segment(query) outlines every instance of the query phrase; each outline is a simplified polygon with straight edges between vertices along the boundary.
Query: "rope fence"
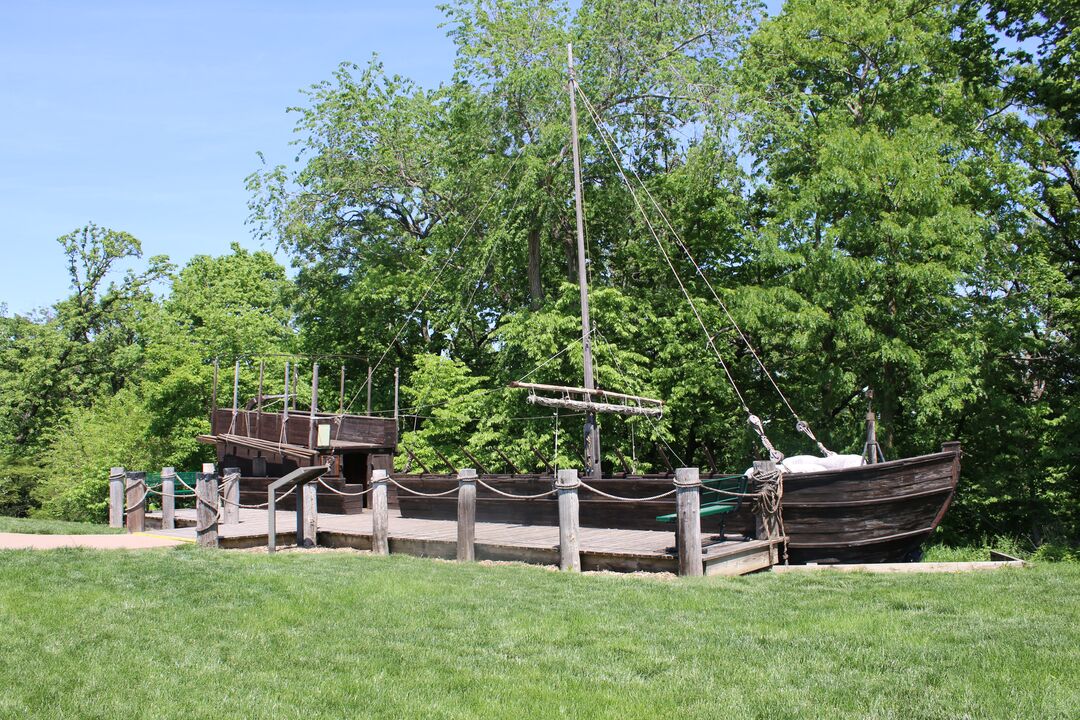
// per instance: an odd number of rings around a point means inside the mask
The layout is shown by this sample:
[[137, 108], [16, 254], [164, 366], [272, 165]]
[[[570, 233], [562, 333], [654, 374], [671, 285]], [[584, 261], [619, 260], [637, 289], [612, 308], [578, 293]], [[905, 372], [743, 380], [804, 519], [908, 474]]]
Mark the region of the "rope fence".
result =
[[[676, 550], [680, 574], [699, 575], [706, 559], [687, 549], [700, 544], [701, 516], [695, 509], [703, 502], [717, 502], [719, 498], [753, 499], [752, 510], [758, 521], [757, 538], [769, 541], [770, 553], [782, 541], [783, 560], [787, 563], [788, 547], [782, 514], [784, 474], [771, 461], [759, 462], [745, 475], [752, 490], [742, 492], [745, 483], [737, 483], [734, 490], [713, 485], [743, 479], [743, 475], [716, 476], [699, 479], [697, 468], [678, 468], [671, 489], [647, 496], [623, 496], [581, 479], [575, 469], [560, 470], [549, 489], [534, 493], [511, 493], [479, 477], [474, 469], [458, 470], [457, 483], [443, 491], [427, 492], [405, 485], [384, 471], [376, 471], [368, 488], [354, 491], [340, 489], [318, 476], [297, 477], [287, 490], [263, 503], [252, 504], [239, 502], [239, 474], [233, 471], [221, 476], [214, 472], [155, 475], [156, 483], [145, 482], [146, 473], [110, 474], [110, 483], [124, 482], [127, 493], [126, 511], [132, 516], [145, 510], [148, 497], [196, 499], [195, 531], [200, 545], [218, 546], [217, 528], [223, 517], [226, 523], [240, 522], [235, 509], [263, 510], [290, 497], [300, 487], [305, 487], [303, 503], [297, 494], [298, 540], [301, 511], [304, 515], [306, 547], [313, 546], [318, 524], [314, 490], [318, 486], [340, 497], [362, 497], [371, 494], [372, 546], [375, 553], [389, 552], [387, 529], [389, 522], [386, 489], [391, 484], [405, 494], [425, 498], [444, 498], [457, 495], [458, 548], [459, 560], [475, 559], [475, 545], [477, 486], [501, 498], [527, 501], [559, 496], [560, 566], [566, 569], [580, 569], [580, 548], [577, 542], [579, 489], [618, 503], [647, 503], [674, 497], [677, 513], [656, 519], [676, 522]], [[165, 479], [187, 490], [169, 493], [164, 490]], [[194, 487], [187, 480], [193, 476], [199, 478]], [[330, 469], [319, 467], [304, 471]], [[129, 530], [136, 531], [129, 522]]]
[[678, 488], [673, 488], [666, 492], [657, 495], [646, 497], [626, 497], [614, 495], [601, 490], [580, 480], [580, 486], [592, 492], [606, 498], [622, 502], [644, 502], [658, 500], [675, 494]]
[[416, 496], [435, 498], [449, 495], [458, 491], [458, 487], [454, 487], [444, 492], [432, 493], [426, 493], [414, 490], [406, 487], [397, 482], [393, 477], [389, 476], [388, 475], [387, 480], [401, 490]]
[[527, 495], [521, 495], [509, 493], [500, 490], [477, 478], [477, 484], [498, 495], [512, 499], [537, 499], [553, 495], [557, 492], [556, 488], [542, 493]]
[[347, 492], [339, 490], [329, 485], [321, 477], [315, 481], [329, 491], [337, 495], [345, 497], [357, 497], [365, 495], [369, 493], [374, 489], [373, 485], [364, 490], [356, 492]]

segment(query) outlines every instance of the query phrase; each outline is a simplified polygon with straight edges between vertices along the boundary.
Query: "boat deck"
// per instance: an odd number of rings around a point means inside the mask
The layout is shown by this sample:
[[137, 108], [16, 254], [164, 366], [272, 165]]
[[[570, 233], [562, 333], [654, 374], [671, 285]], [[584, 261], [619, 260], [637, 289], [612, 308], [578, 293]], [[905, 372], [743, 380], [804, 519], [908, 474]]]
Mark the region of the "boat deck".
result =
[[[582, 569], [589, 570], [676, 572], [675, 532], [581, 527], [579, 533]], [[478, 522], [476, 526], [475, 552], [478, 560], [516, 561], [556, 566], [559, 561], [559, 527]], [[453, 559], [456, 555], [456, 521], [401, 517], [397, 511], [391, 510], [389, 529], [390, 552], [417, 556]], [[706, 575], [738, 575], [768, 568], [777, 562], [779, 540], [747, 540], [728, 535], [724, 539], [714, 535], [704, 538], [703, 555]], [[372, 517], [369, 511], [350, 515], [318, 514], [317, 544], [323, 547], [349, 547], [364, 550], [371, 549]], [[239, 523], [219, 525], [219, 545], [223, 548], [266, 547], [268, 535], [268, 515], [266, 511], [241, 509]], [[195, 510], [177, 509], [175, 530], [154, 530], [159, 535], [195, 540]], [[279, 545], [294, 543], [296, 513], [280, 510], [276, 515]], [[147, 513], [147, 528], [160, 525], [160, 513]]]

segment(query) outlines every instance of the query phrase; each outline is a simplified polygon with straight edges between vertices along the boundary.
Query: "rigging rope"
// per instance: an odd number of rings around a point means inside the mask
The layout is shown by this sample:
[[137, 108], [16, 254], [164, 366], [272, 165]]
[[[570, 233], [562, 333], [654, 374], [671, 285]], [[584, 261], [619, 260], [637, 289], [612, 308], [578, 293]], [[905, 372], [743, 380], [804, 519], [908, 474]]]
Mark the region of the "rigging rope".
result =
[[[583, 101], [606, 149], [631, 195], [637, 208], [648, 227], [705, 334], [709, 345], [717, 357], [731, 385], [748, 415], [749, 422], [775, 461], [779, 461], [784, 458], [769, 442], [761, 422], [749, 409], [727, 366], [720, 356], [713, 339], [688, 293], [641, 202], [612, 147], [615, 143], [613, 138], [603, 125], [603, 121], [580, 86], [576, 85], [577, 90]], [[796, 429], [809, 437], [825, 455], [835, 454], [818, 441], [808, 423], [801, 419], [711, 283], [673, 226], [669, 218], [632, 166], [630, 170], [653, 206], [660, 214], [667, 228], [704, 282], [745, 345], [796, 421]]]
[[[454, 257], [476, 225], [483, 214], [503, 188], [504, 184], [521, 156], [515, 155], [496, 188], [473, 217], [467, 228], [452, 249], [433, 280], [428, 284], [420, 299], [399, 326], [393, 338], [388, 344], [371, 370], [371, 375], [376, 371], [394, 346], [409, 323], [432, 291], [438, 284], [439, 279], [449, 266]], [[346, 411], [350, 410], [355, 401], [367, 386], [367, 379], [346, 406]]]

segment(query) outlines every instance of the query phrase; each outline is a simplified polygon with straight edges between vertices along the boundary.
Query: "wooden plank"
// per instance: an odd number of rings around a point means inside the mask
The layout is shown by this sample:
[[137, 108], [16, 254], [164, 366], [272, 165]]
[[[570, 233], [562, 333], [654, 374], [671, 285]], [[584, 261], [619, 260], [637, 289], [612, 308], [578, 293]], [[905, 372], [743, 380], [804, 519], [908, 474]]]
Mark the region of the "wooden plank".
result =
[[388, 487], [388, 478], [386, 470], [373, 470], [372, 477], [372, 551], [376, 554], [385, 555], [389, 553], [388, 530], [389, 532], [388, 501], [387, 493]]
[[636, 401], [654, 404], [663, 405], [663, 401], [658, 399], [609, 391], [597, 388], [590, 388], [552, 385], [513, 381], [508, 385], [513, 388], [565, 393], [587, 396], [591, 395]]
[[163, 467], [161, 474], [162, 479], [161, 492], [161, 529], [168, 530], [175, 528], [175, 481], [176, 475], [174, 467]]
[[145, 471], [128, 471], [126, 475], [126, 527], [129, 532], [143, 532], [145, 528], [145, 521], [147, 490]]
[[302, 488], [304, 501], [303, 526], [304, 547], [315, 547], [317, 543], [318, 521], [318, 505], [317, 492], [318, 486], [316, 482], [306, 482]]
[[198, 474], [196, 482], [196, 502], [197, 522], [196, 531], [198, 544], [203, 547], [218, 547], [218, 512], [217, 501], [218, 497], [217, 476], [212, 469], [214, 464], [209, 464], [211, 471], [206, 472], [207, 464], [204, 464], [204, 471]]
[[[587, 570], [673, 572], [677, 571], [677, 557], [667, 550], [673, 543], [674, 533], [667, 531], [579, 528], [578, 536], [581, 568]], [[552, 526], [526, 526], [503, 523], [475, 523], [475, 559], [554, 564], [561, 562], [559, 528]], [[400, 517], [391, 508], [386, 515], [394, 524], [387, 531], [387, 551], [454, 559], [458, 548], [457, 523], [453, 520], [427, 520]], [[776, 542], [729, 540], [707, 546], [702, 554], [706, 574], [737, 574], [763, 569], [771, 563], [770, 549], [775, 549]], [[328, 547], [350, 547], [367, 550], [373, 547], [373, 522], [366, 512], [359, 515], [320, 515], [319, 544]], [[267, 513], [243, 509], [242, 524], [222, 527], [220, 541], [221, 547], [254, 547], [266, 543]], [[277, 512], [283, 534], [294, 532], [295, 514]], [[194, 510], [177, 510], [179, 523], [194, 518]]]
[[236, 467], [224, 468], [223, 489], [223, 520], [225, 524], [239, 523], [240, 483], [240, 469]]
[[580, 482], [577, 469], [564, 469], [558, 471], [557, 490], [559, 513], [559, 531], [560, 569], [567, 571], [581, 571], [579, 537], [579, 522], [578, 489]]
[[125, 504], [124, 491], [126, 474], [123, 467], [112, 467], [109, 474], [109, 527], [119, 528], [124, 526], [124, 508]]
[[701, 550], [700, 483], [698, 468], [677, 468], [675, 475], [678, 537], [678, 570], [680, 576], [703, 576], [703, 560]]
[[477, 473], [476, 469], [464, 468], [458, 474], [459, 486], [457, 496], [458, 515], [457, 519], [456, 556], [458, 561], [475, 561], [476, 519], [476, 483]]

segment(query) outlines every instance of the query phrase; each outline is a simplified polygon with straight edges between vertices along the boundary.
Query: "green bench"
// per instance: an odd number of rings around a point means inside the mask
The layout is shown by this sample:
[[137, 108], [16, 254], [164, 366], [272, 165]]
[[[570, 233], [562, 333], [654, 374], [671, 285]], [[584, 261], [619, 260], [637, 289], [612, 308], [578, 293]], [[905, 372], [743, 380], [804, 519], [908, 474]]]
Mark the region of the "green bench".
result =
[[[702, 479], [700, 513], [701, 518], [718, 516], [720, 520], [719, 535], [724, 536], [724, 523], [726, 516], [739, 510], [744, 499], [742, 495], [747, 493], [748, 478], [744, 475], [731, 475]], [[675, 523], [677, 518], [677, 513], [671, 513], [655, 517], [658, 522], [667, 523]], [[737, 497], [724, 493], [738, 493]]]

